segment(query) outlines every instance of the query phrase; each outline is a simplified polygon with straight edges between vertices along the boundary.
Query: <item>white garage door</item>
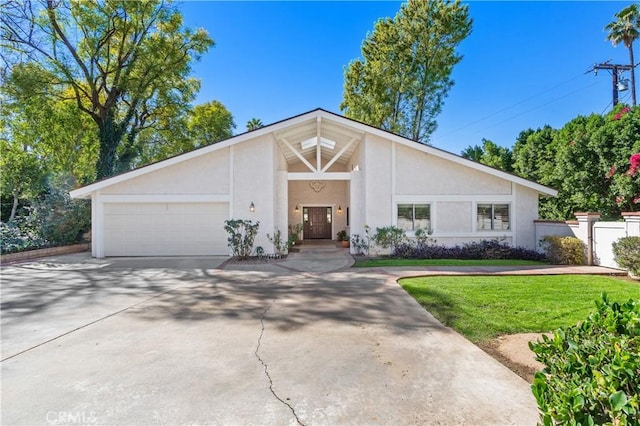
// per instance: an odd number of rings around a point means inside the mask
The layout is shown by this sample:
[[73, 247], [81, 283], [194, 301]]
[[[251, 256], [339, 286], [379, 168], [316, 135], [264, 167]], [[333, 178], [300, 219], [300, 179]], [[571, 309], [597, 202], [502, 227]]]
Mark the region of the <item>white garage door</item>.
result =
[[208, 255], [228, 255], [227, 235], [224, 229], [224, 222], [228, 217], [228, 203], [105, 203], [104, 208], [104, 236], [106, 256], [165, 256]]

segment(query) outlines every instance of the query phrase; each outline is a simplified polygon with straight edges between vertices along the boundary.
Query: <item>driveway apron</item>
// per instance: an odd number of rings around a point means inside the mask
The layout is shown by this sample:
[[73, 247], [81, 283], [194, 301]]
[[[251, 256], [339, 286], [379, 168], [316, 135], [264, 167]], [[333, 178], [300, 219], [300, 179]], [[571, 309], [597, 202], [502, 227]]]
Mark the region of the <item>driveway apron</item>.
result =
[[538, 412], [528, 384], [468, 341], [442, 325], [420, 307], [389, 275], [374, 271], [361, 272], [343, 267], [349, 263], [349, 256], [339, 250], [325, 258], [301, 251], [284, 262], [220, 265], [224, 259], [201, 258], [175, 259], [93, 259], [81, 254], [2, 268], [2, 424], [301, 424], [310, 425], [412, 424], [535, 425]]

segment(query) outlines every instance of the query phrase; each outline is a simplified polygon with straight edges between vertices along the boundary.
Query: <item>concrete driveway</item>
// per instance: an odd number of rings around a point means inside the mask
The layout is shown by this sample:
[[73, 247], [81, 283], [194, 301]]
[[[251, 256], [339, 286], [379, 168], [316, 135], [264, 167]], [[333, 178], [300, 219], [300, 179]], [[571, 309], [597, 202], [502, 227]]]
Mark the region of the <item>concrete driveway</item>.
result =
[[459, 335], [441, 325], [385, 274], [347, 270], [321, 273], [293, 271], [295, 265], [228, 265], [218, 270], [223, 258], [123, 259], [95, 260], [84, 254], [2, 267], [2, 360], [1, 421], [2, 425], [67, 424], [227, 424], [235, 425], [408, 424], [504, 424], [531, 425], [537, 422], [537, 409], [528, 384]]

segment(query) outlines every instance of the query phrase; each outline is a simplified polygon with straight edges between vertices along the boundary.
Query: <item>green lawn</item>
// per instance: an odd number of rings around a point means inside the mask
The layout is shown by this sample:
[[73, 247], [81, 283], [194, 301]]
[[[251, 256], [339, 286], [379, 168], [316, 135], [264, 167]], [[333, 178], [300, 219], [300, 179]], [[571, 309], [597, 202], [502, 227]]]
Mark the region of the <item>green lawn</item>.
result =
[[538, 265], [544, 265], [546, 262], [521, 260], [511, 260], [513, 259], [503, 260], [498, 259], [490, 260], [482, 260], [436, 259], [405, 259], [384, 258], [380, 259], [357, 259], [353, 267], [378, 267], [401, 266], [515, 266]]
[[602, 276], [582, 275], [559, 275], [555, 276], [467, 276], [449, 277], [443, 276], [400, 279], [400, 285], [428, 311], [444, 324], [453, 328], [475, 343], [479, 343], [502, 334], [513, 334], [527, 332], [548, 332], [563, 326], [572, 325], [585, 318], [595, 310], [594, 300], [599, 300], [602, 292], [607, 292], [610, 301], [625, 301], [629, 299], [640, 299], [640, 284], [622, 279]]

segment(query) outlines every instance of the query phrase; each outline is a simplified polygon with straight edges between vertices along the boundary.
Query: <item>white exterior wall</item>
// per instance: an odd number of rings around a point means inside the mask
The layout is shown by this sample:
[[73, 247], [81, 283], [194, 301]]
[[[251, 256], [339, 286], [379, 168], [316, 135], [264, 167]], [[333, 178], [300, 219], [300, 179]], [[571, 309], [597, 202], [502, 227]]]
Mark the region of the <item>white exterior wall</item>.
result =
[[[349, 186], [349, 200], [350, 213], [349, 235], [358, 234], [364, 236], [364, 227], [367, 223], [365, 219], [365, 206], [367, 201], [365, 189], [365, 178], [366, 174], [365, 165], [365, 155], [364, 144], [361, 143], [352, 156], [348, 166], [351, 171], [351, 178]], [[351, 252], [355, 249], [351, 246]]]
[[[360, 152], [355, 152], [352, 164], [360, 164], [360, 171], [355, 173], [351, 185], [351, 206], [359, 204], [366, 206], [359, 213], [358, 218], [352, 213], [352, 233], [362, 233], [362, 227], [365, 223], [372, 228], [397, 225], [397, 204], [430, 204], [433, 236], [439, 244], [452, 245], [485, 239], [500, 239], [510, 244], [536, 249], [535, 227], [533, 223], [538, 213], [538, 192], [492, 175], [446, 160], [432, 156], [395, 142], [367, 134]], [[478, 203], [510, 204], [510, 230], [477, 230], [477, 207]]]
[[392, 153], [392, 142], [369, 134], [367, 134], [364, 141], [366, 156], [364, 164], [365, 178], [365, 194], [366, 199], [365, 218], [366, 223], [373, 228], [387, 226], [391, 225], [393, 221], [392, 212], [392, 199], [393, 195], [392, 182], [392, 166], [393, 162]]
[[230, 165], [229, 161], [230, 147], [221, 150], [172, 165], [132, 179], [105, 188], [101, 191], [101, 195], [111, 194], [229, 194], [229, 169]]
[[[276, 162], [275, 142], [271, 136], [266, 136], [232, 146], [232, 199], [230, 217], [236, 219], [259, 221], [260, 225], [254, 247], [262, 246], [266, 253], [273, 253], [273, 244], [267, 239], [266, 234], [273, 235], [276, 224], [274, 219], [276, 190], [275, 166]], [[250, 213], [250, 205], [253, 201], [256, 210]]]

